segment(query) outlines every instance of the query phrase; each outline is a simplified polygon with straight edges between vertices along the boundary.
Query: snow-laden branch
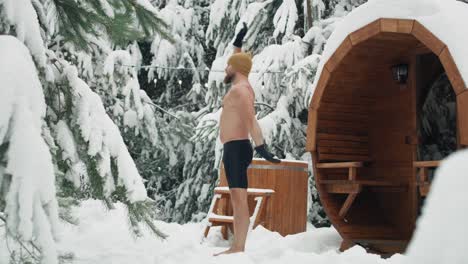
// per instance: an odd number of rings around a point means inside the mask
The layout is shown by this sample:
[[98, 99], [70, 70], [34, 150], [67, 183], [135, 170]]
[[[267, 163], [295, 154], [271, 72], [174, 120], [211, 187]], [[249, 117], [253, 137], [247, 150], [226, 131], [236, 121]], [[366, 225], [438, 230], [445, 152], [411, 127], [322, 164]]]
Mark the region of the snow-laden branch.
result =
[[40, 250], [43, 263], [52, 264], [58, 262], [55, 241], [58, 236], [58, 206], [56, 198], [54, 167], [49, 149], [42, 136], [42, 129], [46, 107], [42, 89], [34, 63], [28, 49], [16, 38], [9, 36], [0, 36], [0, 82], [3, 86], [0, 90], [0, 145], [9, 144], [3, 158], [6, 162], [6, 168], [0, 167], [0, 183], [10, 181], [5, 198], [5, 212], [8, 231], [14, 236], [18, 236], [22, 241], [35, 241]]

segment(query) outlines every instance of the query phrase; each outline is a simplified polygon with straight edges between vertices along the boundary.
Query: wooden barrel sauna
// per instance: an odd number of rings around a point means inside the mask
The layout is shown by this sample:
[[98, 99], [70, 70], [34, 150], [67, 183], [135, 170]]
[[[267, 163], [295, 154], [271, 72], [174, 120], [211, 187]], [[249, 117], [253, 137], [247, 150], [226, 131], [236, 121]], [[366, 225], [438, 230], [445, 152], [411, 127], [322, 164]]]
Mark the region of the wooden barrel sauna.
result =
[[[283, 236], [294, 234], [306, 231], [307, 215], [308, 174], [308, 163], [304, 161], [283, 160], [278, 164], [271, 163], [263, 159], [254, 158], [248, 169], [248, 188], [271, 189], [275, 192], [269, 200], [265, 211], [259, 215], [260, 219], [261, 225], [268, 229], [279, 233]], [[220, 202], [219, 208], [225, 212], [217, 212], [221, 215], [225, 214], [232, 215], [232, 208], [229, 202], [225, 200]], [[223, 165], [221, 163], [220, 174], [220, 182], [218, 186], [223, 187], [227, 186]], [[249, 204], [250, 214], [252, 214], [255, 202], [249, 198]]]
[[[467, 87], [450, 53], [449, 48], [432, 33], [416, 20], [381, 18], [349, 34], [325, 64], [318, 80], [309, 108], [306, 150], [312, 152], [314, 175], [321, 201], [331, 222], [343, 238], [342, 251], [357, 243], [377, 253], [388, 254], [404, 251], [411, 238], [420, 209], [430, 185], [429, 172], [438, 166], [439, 160], [450, 153], [468, 145], [468, 94]], [[430, 84], [441, 75], [446, 75], [455, 107], [451, 107], [456, 115], [449, 126], [453, 133], [453, 147], [433, 161], [420, 153], [423, 148], [422, 129], [422, 118], [427, 97], [431, 92]], [[408, 74], [406, 84], [399, 83], [392, 77], [392, 66], [407, 64]]]

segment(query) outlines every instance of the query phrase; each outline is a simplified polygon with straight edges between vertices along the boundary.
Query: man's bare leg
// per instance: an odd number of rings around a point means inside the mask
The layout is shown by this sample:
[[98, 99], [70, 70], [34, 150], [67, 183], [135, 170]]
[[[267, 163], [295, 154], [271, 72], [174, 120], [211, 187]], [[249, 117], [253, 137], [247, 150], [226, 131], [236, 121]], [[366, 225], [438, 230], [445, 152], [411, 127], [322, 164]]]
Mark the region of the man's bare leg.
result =
[[249, 225], [250, 224], [249, 211], [247, 199], [247, 190], [242, 188], [230, 188], [231, 202], [233, 207], [234, 223], [234, 239], [230, 249], [216, 254], [214, 256], [225, 254], [229, 254], [233, 253], [242, 252], [245, 250], [245, 246]]

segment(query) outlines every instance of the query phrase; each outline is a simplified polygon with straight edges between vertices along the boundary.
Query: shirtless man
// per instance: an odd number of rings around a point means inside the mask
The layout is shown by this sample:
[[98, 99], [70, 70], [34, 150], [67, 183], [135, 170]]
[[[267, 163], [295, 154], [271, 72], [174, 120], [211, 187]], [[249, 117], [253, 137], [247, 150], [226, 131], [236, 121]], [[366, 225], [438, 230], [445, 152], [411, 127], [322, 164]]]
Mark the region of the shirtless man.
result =
[[235, 253], [244, 251], [248, 228], [250, 223], [247, 199], [247, 189], [248, 185], [247, 176], [247, 168], [252, 161], [253, 153], [252, 147], [249, 138], [249, 133], [256, 144], [255, 149], [262, 157], [271, 162], [280, 163], [280, 159], [275, 159], [272, 154], [268, 151], [264, 142], [261, 130], [255, 116], [254, 101], [255, 95], [251, 86], [248, 81], [248, 75], [252, 66], [251, 55], [241, 52], [242, 40], [248, 30], [244, 22], [244, 27], [238, 34], [233, 44], [235, 45], [234, 53], [228, 60], [224, 82], [232, 85], [230, 89], [223, 98], [223, 107], [220, 118], [220, 139], [224, 146], [223, 157], [225, 172], [229, 187], [234, 219], [234, 239], [230, 249], [216, 254], [215, 255]]

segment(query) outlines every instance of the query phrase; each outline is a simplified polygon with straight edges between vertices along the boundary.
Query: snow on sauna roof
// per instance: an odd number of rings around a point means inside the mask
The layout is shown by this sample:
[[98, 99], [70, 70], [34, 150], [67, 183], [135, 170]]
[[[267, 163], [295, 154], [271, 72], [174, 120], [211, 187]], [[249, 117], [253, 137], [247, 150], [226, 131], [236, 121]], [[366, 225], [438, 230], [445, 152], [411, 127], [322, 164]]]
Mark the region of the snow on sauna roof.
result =
[[458, 68], [460, 73], [466, 84], [468, 84], [468, 28], [467, 24], [468, 14], [468, 4], [455, 0], [372, 0], [360, 6], [349, 13], [346, 17], [341, 20], [329, 38], [324, 49], [321, 61], [318, 68], [313, 87], [314, 91], [324, 66], [324, 65], [349, 34], [380, 18], [407, 19], [414, 19], [420, 23], [446, 44]]

